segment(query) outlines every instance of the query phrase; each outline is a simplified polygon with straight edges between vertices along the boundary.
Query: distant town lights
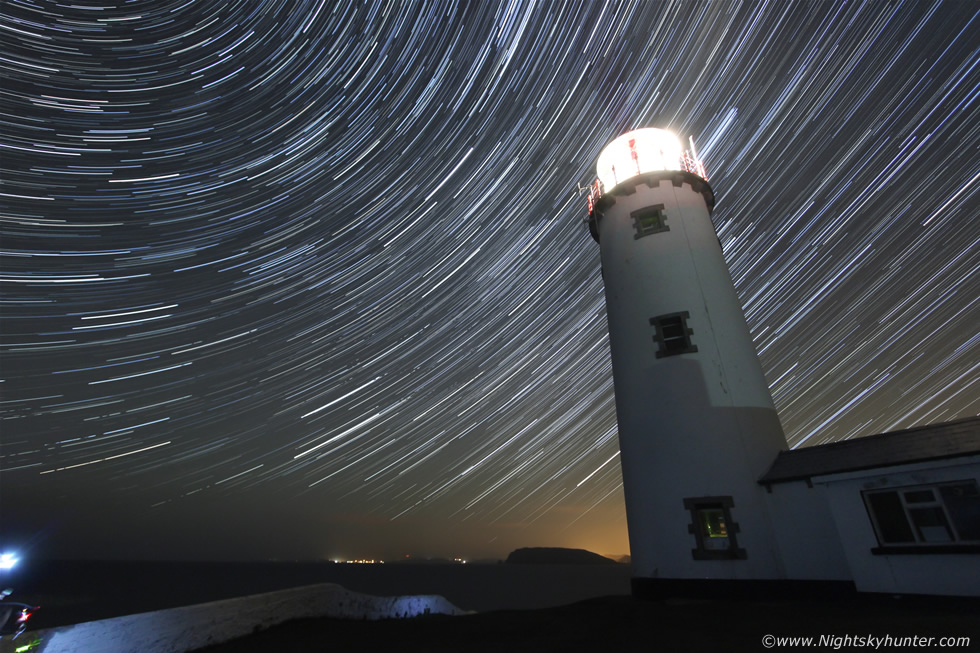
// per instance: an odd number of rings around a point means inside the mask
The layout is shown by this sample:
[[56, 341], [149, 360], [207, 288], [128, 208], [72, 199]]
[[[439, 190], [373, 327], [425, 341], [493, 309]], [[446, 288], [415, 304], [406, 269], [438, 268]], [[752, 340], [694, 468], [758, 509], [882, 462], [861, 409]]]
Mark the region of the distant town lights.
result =
[[347, 560], [339, 559], [335, 558], [330, 561], [336, 564], [384, 564], [384, 561], [379, 559], [357, 559]]
[[623, 134], [607, 145], [602, 151], [597, 161], [597, 176], [607, 192], [623, 181], [644, 173], [662, 170], [684, 170], [684, 149], [679, 139], [671, 131], [655, 128], [642, 128]]

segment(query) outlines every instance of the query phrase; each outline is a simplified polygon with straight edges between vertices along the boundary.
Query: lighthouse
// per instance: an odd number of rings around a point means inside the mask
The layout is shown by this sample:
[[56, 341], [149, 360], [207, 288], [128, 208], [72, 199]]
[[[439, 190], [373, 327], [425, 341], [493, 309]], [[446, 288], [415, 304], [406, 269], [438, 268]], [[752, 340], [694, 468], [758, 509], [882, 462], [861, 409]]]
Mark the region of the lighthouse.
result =
[[624, 488], [632, 562], [633, 590], [636, 595], [740, 594], [742, 589], [761, 588], [785, 577], [776, 530], [760, 480], [787, 444], [710, 216], [716, 200], [692, 143], [689, 151], [667, 130], [644, 128], [621, 135], [603, 149], [597, 161], [597, 178], [588, 197], [588, 226], [599, 245], [607, 309]]

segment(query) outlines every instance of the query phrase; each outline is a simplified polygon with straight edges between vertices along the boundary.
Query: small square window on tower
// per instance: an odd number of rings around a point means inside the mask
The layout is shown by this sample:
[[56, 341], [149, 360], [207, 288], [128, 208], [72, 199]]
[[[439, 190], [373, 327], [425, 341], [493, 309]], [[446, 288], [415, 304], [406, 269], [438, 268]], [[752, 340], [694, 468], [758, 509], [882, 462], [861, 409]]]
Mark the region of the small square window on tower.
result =
[[732, 496], [704, 497], [684, 499], [684, 508], [690, 511], [692, 522], [688, 527], [688, 531], [696, 536], [696, 548], [691, 550], [695, 560], [747, 559], [746, 551], [738, 547], [736, 536], [740, 526], [731, 519], [731, 510], [734, 506]]
[[692, 344], [691, 339], [694, 331], [687, 326], [687, 321], [690, 316], [688, 311], [663, 315], [650, 318], [649, 322], [656, 330], [653, 340], [658, 343], [659, 349], [656, 354], [657, 358], [680, 354], [698, 352], [697, 346]]
[[632, 212], [630, 214], [633, 221], [635, 233], [634, 238], [635, 240], [654, 233], [669, 231], [670, 229], [666, 222], [666, 217], [663, 204], [655, 204]]

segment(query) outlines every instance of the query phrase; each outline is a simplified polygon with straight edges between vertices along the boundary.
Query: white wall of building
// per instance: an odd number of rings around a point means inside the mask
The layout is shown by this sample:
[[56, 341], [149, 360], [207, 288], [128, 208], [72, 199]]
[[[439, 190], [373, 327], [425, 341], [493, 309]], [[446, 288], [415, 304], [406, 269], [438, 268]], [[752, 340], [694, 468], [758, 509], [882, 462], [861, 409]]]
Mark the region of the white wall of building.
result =
[[851, 581], [851, 572], [830, 506], [827, 487], [823, 485], [809, 485], [803, 480], [775, 484], [766, 497], [776, 524], [775, 533], [787, 579], [798, 580]]
[[[814, 485], [825, 486], [830, 508], [856, 589], [861, 592], [980, 596], [980, 553], [893, 554], [877, 555], [871, 553], [879, 544], [862, 495], [862, 491], [924, 485], [972, 479], [980, 482], [980, 455], [812, 478]], [[783, 549], [787, 559], [794, 554]], [[783, 519], [787, 508], [779, 508]], [[774, 486], [774, 494], [781, 490]]]

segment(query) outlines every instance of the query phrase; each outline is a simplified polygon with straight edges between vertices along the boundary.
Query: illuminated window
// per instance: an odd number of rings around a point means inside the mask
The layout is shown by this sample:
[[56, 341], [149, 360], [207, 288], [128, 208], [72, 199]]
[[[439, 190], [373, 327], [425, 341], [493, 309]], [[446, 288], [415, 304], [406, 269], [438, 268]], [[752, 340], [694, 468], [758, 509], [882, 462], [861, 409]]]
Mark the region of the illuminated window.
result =
[[691, 514], [691, 523], [687, 529], [696, 537], [696, 548], [691, 550], [695, 560], [746, 559], [746, 551], [737, 546], [736, 534], [739, 530], [738, 524], [731, 519], [731, 510], [734, 506], [732, 496], [722, 497], [684, 498], [684, 506]]
[[654, 233], [669, 231], [669, 227], [666, 223], [666, 217], [663, 204], [656, 204], [631, 212], [635, 232], [634, 239], [638, 239]]
[[920, 486], [865, 492], [864, 499], [879, 542], [883, 546], [917, 546], [971, 544], [980, 544], [980, 491], [976, 482], [971, 480], [931, 486]]
[[692, 344], [690, 337], [694, 331], [687, 326], [687, 320], [690, 316], [688, 311], [678, 313], [668, 314], [650, 318], [650, 323], [656, 330], [653, 340], [658, 343], [659, 349], [656, 354], [657, 358], [680, 354], [698, 352], [697, 346]]

